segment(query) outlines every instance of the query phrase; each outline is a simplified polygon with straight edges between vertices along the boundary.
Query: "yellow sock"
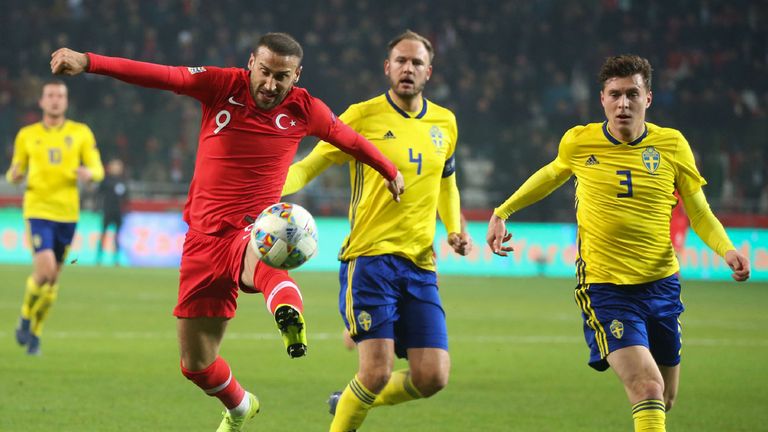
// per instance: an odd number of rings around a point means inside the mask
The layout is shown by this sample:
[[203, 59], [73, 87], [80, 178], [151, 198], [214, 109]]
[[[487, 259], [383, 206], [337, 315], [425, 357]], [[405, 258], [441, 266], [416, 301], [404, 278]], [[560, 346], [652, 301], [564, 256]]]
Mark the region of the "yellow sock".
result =
[[40, 336], [42, 332], [44, 323], [48, 316], [52, 305], [56, 300], [58, 293], [58, 284], [50, 285], [47, 284], [43, 286], [43, 292], [33, 306], [31, 312], [31, 331], [35, 336]]
[[26, 285], [24, 297], [21, 309], [21, 314], [22, 318], [29, 320], [31, 317], [31, 313], [33, 306], [40, 296], [42, 294], [44, 285], [38, 285], [32, 276], [29, 276], [26, 281]]
[[386, 385], [378, 395], [373, 403], [372, 407], [387, 405], [393, 405], [424, 397], [414, 385], [410, 375], [410, 371], [406, 369], [394, 371]]
[[633, 411], [634, 427], [635, 432], [666, 432], [665, 423], [665, 405], [663, 401], [650, 399], [639, 402], [633, 406], [632, 411]]
[[356, 375], [350, 382], [341, 395], [337, 405], [335, 414], [330, 428], [330, 432], [347, 432], [356, 430], [363, 422], [376, 397], [376, 395], [364, 387]]

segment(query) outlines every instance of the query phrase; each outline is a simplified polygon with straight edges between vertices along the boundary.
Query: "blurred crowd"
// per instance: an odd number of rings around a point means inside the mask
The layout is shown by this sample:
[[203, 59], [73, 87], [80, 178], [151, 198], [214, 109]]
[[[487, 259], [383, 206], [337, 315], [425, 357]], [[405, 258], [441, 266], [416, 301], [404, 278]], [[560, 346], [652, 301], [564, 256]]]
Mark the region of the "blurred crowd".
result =
[[[301, 84], [339, 113], [352, 103], [378, 95], [386, 89], [382, 66], [388, 40], [408, 27], [429, 37], [435, 46], [434, 74], [425, 92], [427, 98], [456, 112], [461, 144], [457, 159], [464, 207], [491, 208], [509, 195], [528, 175], [554, 157], [560, 137], [570, 126], [603, 120], [596, 74], [605, 56], [632, 52], [648, 58], [654, 67], [653, 102], [647, 121], [680, 129], [691, 143], [708, 184], [705, 190], [716, 210], [768, 214], [768, 188], [765, 175], [768, 157], [768, 3], [764, 1], [568, 0], [480, 0], [469, 2], [457, 0], [348, 0], [253, 2], [242, 0], [160, 0], [149, 2], [110, 0], [57, 0], [38, 2], [6, 0], [0, 20], [0, 143], [8, 162], [17, 128], [39, 119], [37, 104], [41, 82], [49, 77], [49, 54], [59, 46], [167, 64], [244, 67], [256, 37], [271, 30], [293, 33], [306, 49]], [[153, 184], [176, 183], [183, 187], [192, 176], [200, 110], [194, 101], [163, 92], [138, 88], [96, 76], [69, 80], [71, 118], [88, 123], [94, 131], [104, 158], [121, 157], [132, 180]], [[324, 212], [342, 212], [346, 207], [346, 172], [338, 170], [315, 182], [312, 195]], [[552, 220], [572, 219], [572, 209], [561, 205], [573, 189], [564, 186], [554, 198], [521, 213], [524, 218]], [[308, 151], [313, 141], [302, 143], [302, 152]]]

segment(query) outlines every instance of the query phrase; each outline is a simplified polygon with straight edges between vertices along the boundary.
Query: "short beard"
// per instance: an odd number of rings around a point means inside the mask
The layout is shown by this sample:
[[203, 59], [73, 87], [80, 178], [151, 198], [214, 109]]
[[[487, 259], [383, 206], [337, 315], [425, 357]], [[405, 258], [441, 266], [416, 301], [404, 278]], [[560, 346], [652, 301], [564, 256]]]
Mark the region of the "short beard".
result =
[[408, 100], [412, 99], [416, 97], [423, 92], [426, 83], [423, 83], [419, 86], [414, 86], [413, 90], [406, 92], [402, 92], [397, 90], [399, 82], [391, 82], [391, 88], [394, 94], [398, 96], [399, 98]]

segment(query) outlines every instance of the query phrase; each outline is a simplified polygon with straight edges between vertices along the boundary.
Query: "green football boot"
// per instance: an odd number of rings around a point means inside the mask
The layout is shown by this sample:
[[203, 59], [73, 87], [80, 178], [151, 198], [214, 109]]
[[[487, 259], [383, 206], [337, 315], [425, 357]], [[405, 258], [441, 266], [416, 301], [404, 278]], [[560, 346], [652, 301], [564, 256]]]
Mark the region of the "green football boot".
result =
[[254, 395], [247, 392], [247, 394], [250, 400], [250, 407], [247, 413], [241, 416], [234, 416], [227, 410], [224, 411], [224, 417], [216, 432], [238, 432], [243, 431], [243, 427], [246, 422], [256, 416], [256, 415], [260, 410], [260, 404], [258, 398]]
[[292, 358], [302, 357], [306, 354], [307, 350], [306, 324], [302, 315], [297, 309], [290, 305], [286, 304], [281, 304], [276, 308], [274, 316], [280, 332], [288, 354]]

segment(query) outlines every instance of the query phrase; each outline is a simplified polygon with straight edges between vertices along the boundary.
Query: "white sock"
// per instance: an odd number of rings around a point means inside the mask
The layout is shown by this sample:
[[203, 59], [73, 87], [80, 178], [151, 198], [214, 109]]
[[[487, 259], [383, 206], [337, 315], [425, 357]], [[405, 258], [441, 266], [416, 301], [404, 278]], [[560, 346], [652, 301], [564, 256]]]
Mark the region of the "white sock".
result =
[[246, 414], [249, 410], [251, 406], [250, 394], [246, 391], [244, 394], [243, 398], [239, 405], [232, 409], [228, 410], [231, 415], [236, 416], [242, 416]]

